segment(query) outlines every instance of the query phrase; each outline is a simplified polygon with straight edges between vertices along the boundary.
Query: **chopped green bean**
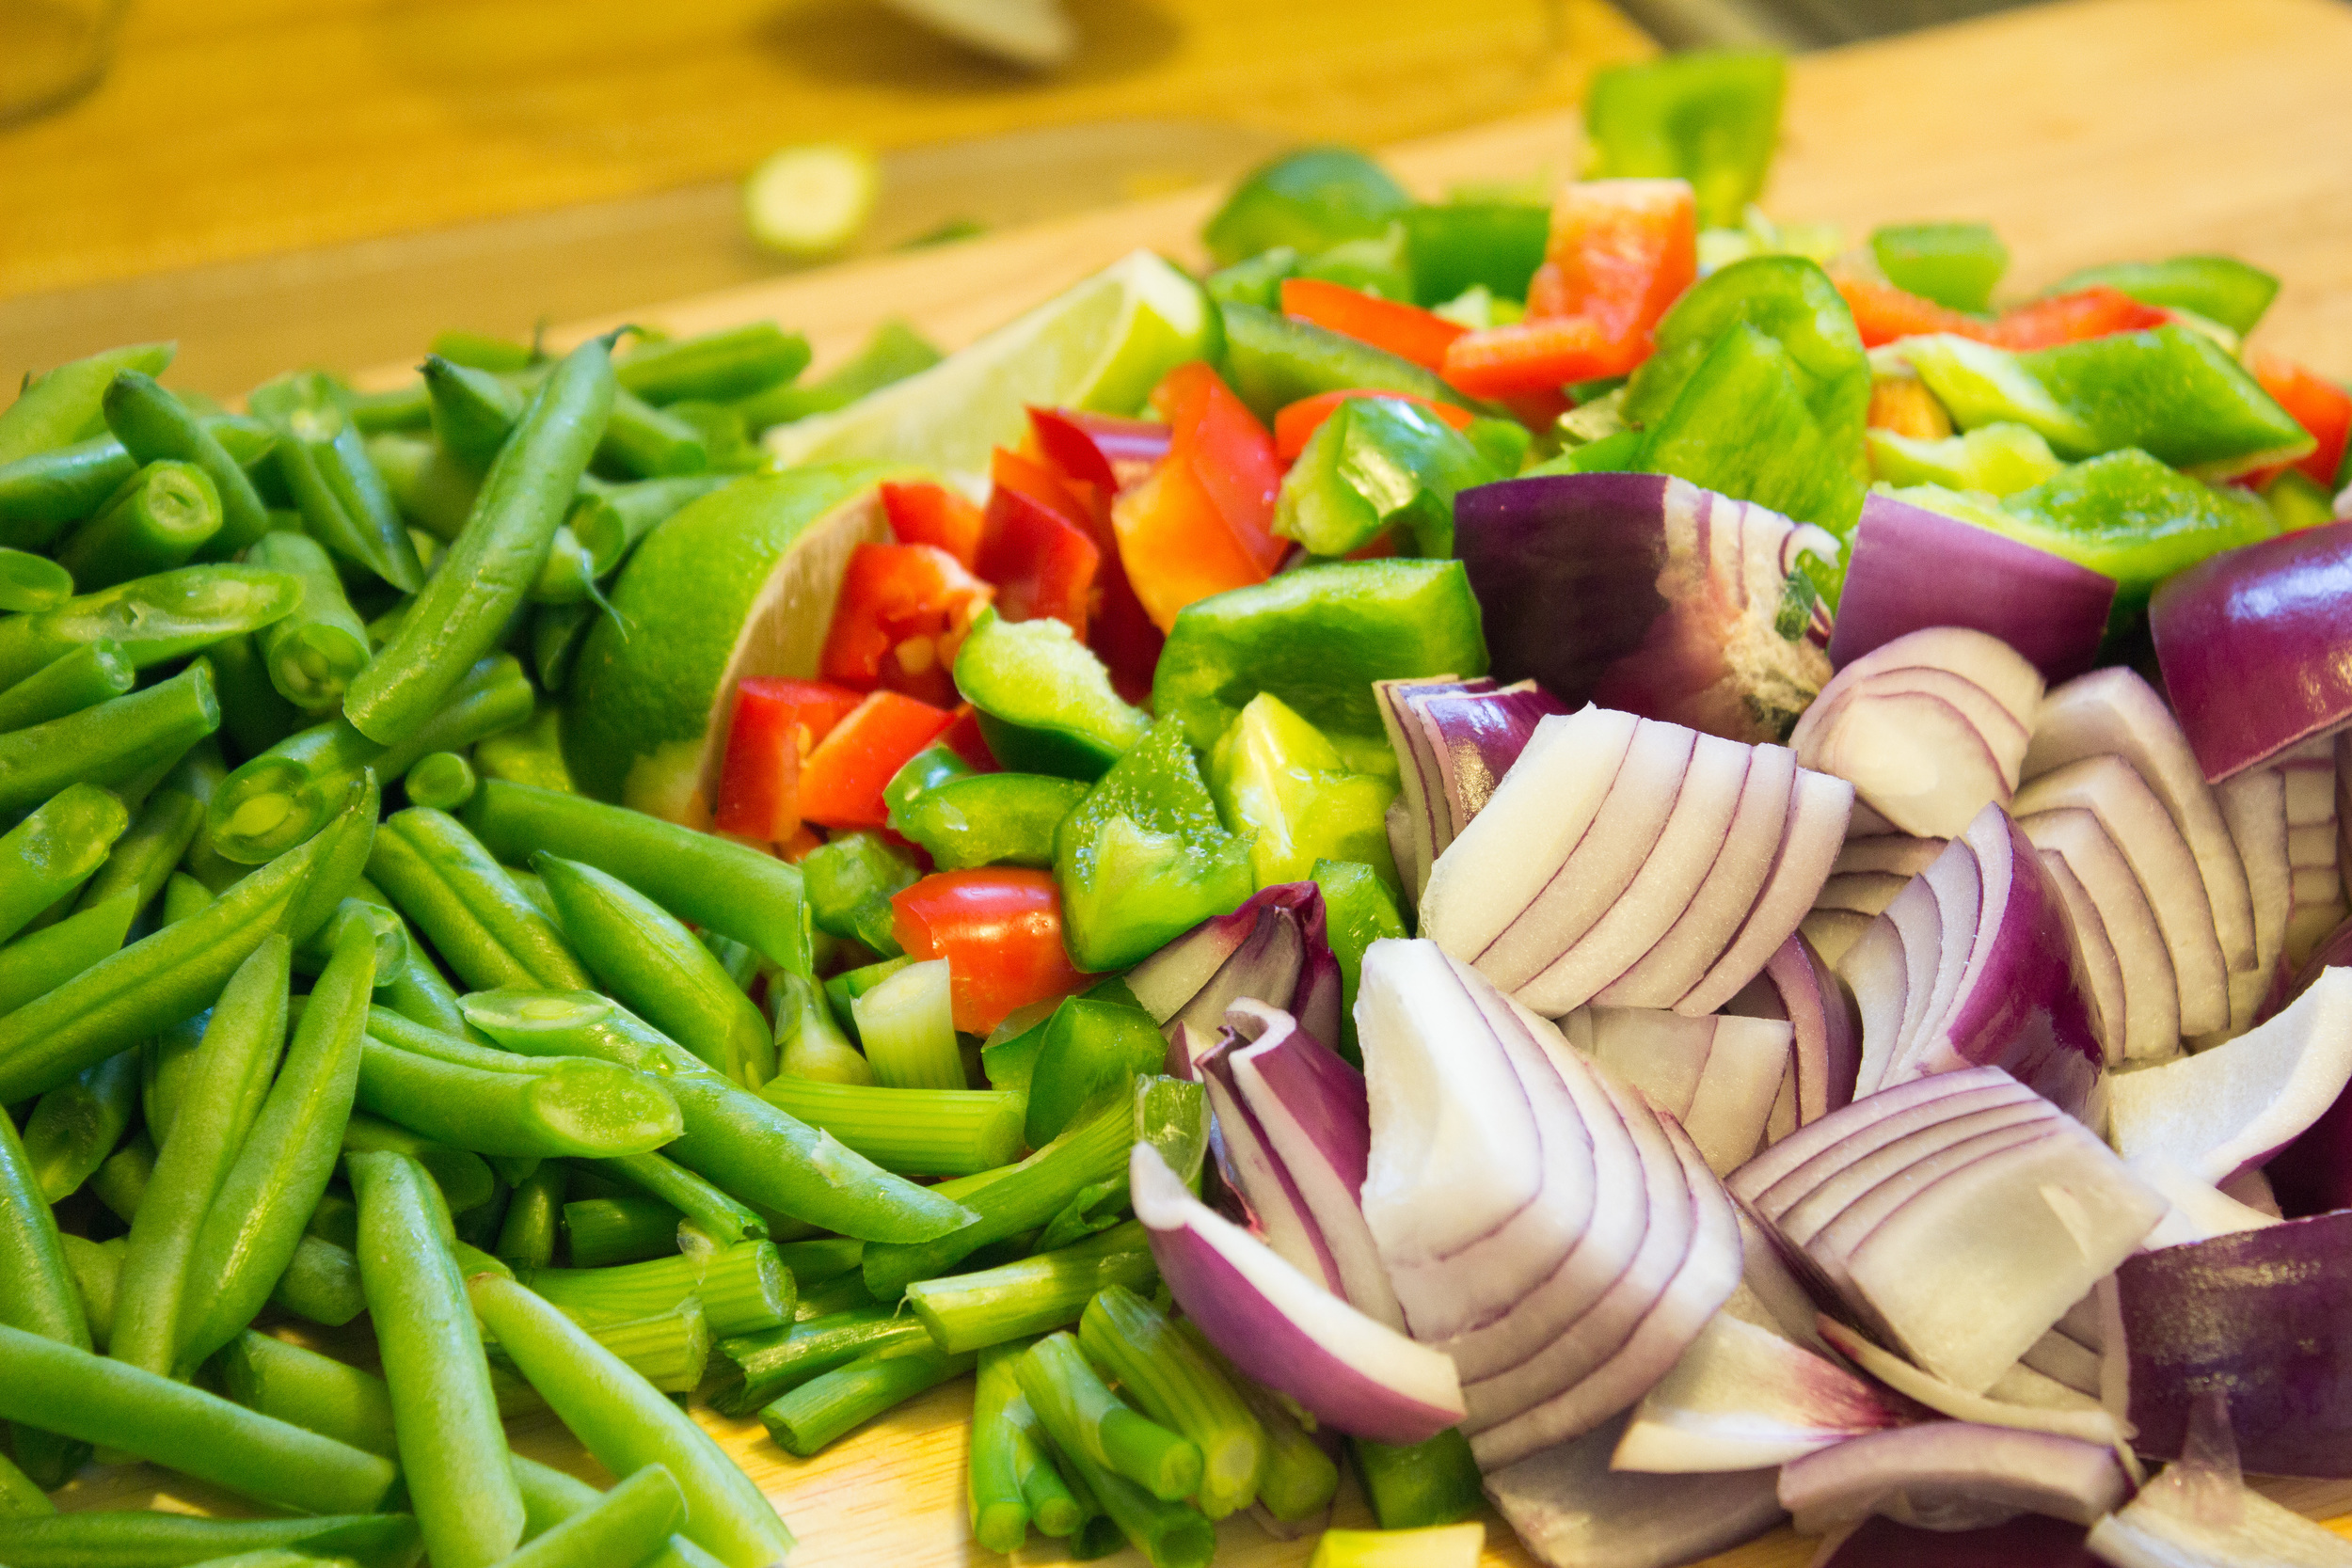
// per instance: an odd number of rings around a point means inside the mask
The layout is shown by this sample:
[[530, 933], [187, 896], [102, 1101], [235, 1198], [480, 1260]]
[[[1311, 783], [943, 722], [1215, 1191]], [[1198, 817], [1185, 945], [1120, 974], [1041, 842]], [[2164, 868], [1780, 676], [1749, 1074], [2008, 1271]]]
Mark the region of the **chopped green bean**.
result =
[[[58, 1227], [9, 1117], [0, 1111], [0, 1325], [81, 1352], [92, 1344], [87, 1320], [63, 1253]], [[69, 1427], [52, 1425], [43, 1416], [20, 1410], [0, 1410], [18, 1423], [14, 1433], [17, 1461], [46, 1489], [60, 1485], [89, 1456]], [[0, 1386], [14, 1377], [4, 1354], [0, 1354]]]
[[444, 1145], [485, 1154], [516, 1156], [610, 1156], [646, 1152], [673, 1141], [683, 1127], [675, 1102], [657, 1081], [601, 1061], [579, 1058], [535, 1073], [483, 1070], [368, 1040], [358, 1069], [358, 1106], [371, 1114], [396, 1122]]
[[277, 475], [300, 515], [306, 533], [339, 558], [363, 568], [402, 593], [414, 594], [422, 583], [423, 568], [403, 525], [389, 486], [369, 457], [363, 434], [346, 407], [347, 396], [317, 372], [299, 372], [256, 388], [247, 404], [279, 437], [272, 451]]
[[723, 1244], [768, 1237], [769, 1225], [757, 1212], [728, 1196], [707, 1179], [657, 1153], [644, 1153], [605, 1158], [598, 1162], [598, 1171], [618, 1177], [686, 1215], [704, 1234]]
[[110, 434], [0, 463], [0, 544], [29, 550], [49, 548], [67, 527], [95, 515], [139, 467]]
[[345, 597], [334, 566], [323, 546], [304, 533], [272, 532], [257, 542], [245, 552], [248, 562], [288, 574], [304, 583], [303, 598], [291, 613], [257, 634], [258, 647], [272, 683], [286, 699], [300, 708], [314, 709], [333, 705], [372, 658], [367, 628]]
[[725, 402], [747, 397], [792, 380], [808, 365], [810, 348], [803, 334], [783, 332], [771, 322], [755, 322], [687, 339], [643, 344], [616, 360], [613, 371], [620, 385], [651, 404], [663, 404], [688, 400]]
[[438, 751], [427, 753], [409, 768], [403, 783], [410, 803], [449, 812], [460, 810], [471, 796], [478, 783], [473, 768], [463, 754], [453, 751]]
[[420, 367], [431, 406], [431, 424], [435, 436], [452, 456], [477, 468], [485, 467], [494, 458], [528, 405], [527, 394], [485, 369], [461, 363], [435, 354]]
[[557, 1162], [546, 1162], [514, 1186], [495, 1250], [499, 1258], [521, 1273], [548, 1268], [553, 1259], [559, 1216], [564, 1209], [568, 1167]]
[[14, 612], [40, 612], [58, 608], [73, 595], [75, 579], [67, 567], [46, 557], [0, 546], [0, 610]]
[[388, 817], [378, 834], [368, 875], [424, 933], [443, 960], [474, 989], [522, 985], [585, 990], [590, 978], [556, 927], [525, 897], [483, 845], [453, 817], [428, 808], [411, 807]]
[[172, 362], [177, 345], [168, 341], [124, 345], [58, 366], [29, 381], [11, 404], [0, 411], [0, 464], [55, 450], [80, 438], [101, 413], [105, 392], [119, 372], [128, 370], [157, 376]]
[[355, 1111], [346, 1124], [342, 1146], [344, 1153], [399, 1152], [416, 1160], [433, 1179], [452, 1213], [464, 1212], [492, 1199], [498, 1183], [488, 1164], [477, 1153], [450, 1147], [373, 1116]]
[[129, 368], [117, 372], [102, 397], [106, 424], [133, 457], [144, 465], [166, 459], [184, 460], [201, 470], [216, 488], [222, 522], [202, 548], [207, 559], [228, 559], [261, 538], [269, 529], [266, 509], [249, 476], [224, 448], [220, 440], [148, 374]]
[[135, 670], [119, 643], [103, 639], [72, 647], [0, 693], [0, 733], [19, 730], [81, 711], [129, 692], [135, 682]]
[[67, 899], [95, 875], [129, 825], [129, 815], [118, 796], [88, 784], [71, 783], [0, 836], [0, 942], [15, 935], [43, 911]]
[[200, 659], [180, 674], [145, 689], [58, 719], [0, 736], [0, 816], [17, 817], [74, 783], [105, 786], [126, 786], [155, 769], [168, 769], [191, 746], [218, 728], [220, 714], [209, 666]]
[[640, 541], [687, 504], [733, 482], [731, 474], [704, 473], [642, 480], [585, 494], [575, 505], [566, 523], [588, 555], [592, 574], [599, 580], [616, 569]]
[[40, 1098], [24, 1132], [24, 1145], [37, 1185], [52, 1205], [78, 1190], [120, 1142], [137, 1107], [139, 1080], [137, 1052], [126, 1051], [95, 1064]]
[[653, 1316], [671, 1310], [691, 1296], [699, 1296], [712, 1333], [723, 1338], [778, 1327], [793, 1320], [795, 1284], [779, 1260], [772, 1243], [752, 1241], [696, 1256], [679, 1255], [607, 1268], [546, 1269], [534, 1272], [527, 1281], [535, 1293], [584, 1323], [617, 1323]]
[[586, 1511], [570, 1517], [505, 1559], [500, 1568], [635, 1568], [660, 1545], [682, 1518], [685, 1501], [676, 1482], [663, 1465], [654, 1462], [635, 1471]]
[[184, 758], [175, 775], [151, 795], [122, 838], [115, 843], [104, 863], [81, 889], [73, 908], [85, 911], [120, 896], [132, 895], [136, 909], [145, 909], [161, 894], [175, 866], [182, 861], [204, 820], [207, 793], [217, 785], [220, 766], [216, 749], [201, 742]]
[[126, 1225], [135, 1217], [152, 1174], [156, 1150], [145, 1132], [141, 1130], [104, 1161], [87, 1185], [107, 1210]]
[[367, 1568], [405, 1568], [418, 1554], [418, 1535], [413, 1515], [397, 1513], [274, 1519], [218, 1519], [151, 1511], [92, 1511], [19, 1521], [0, 1521], [0, 1552], [14, 1568], [173, 1568], [208, 1564], [241, 1552], [282, 1548], [358, 1561]]
[[220, 564], [187, 567], [137, 578], [72, 599], [51, 611], [0, 619], [0, 682], [14, 686], [70, 652], [102, 641], [113, 641], [137, 670], [187, 657], [220, 640], [268, 626], [291, 611], [299, 600], [302, 585], [283, 574], [250, 566]]
[[1140, 1224], [1130, 1220], [1067, 1247], [974, 1273], [922, 1280], [906, 1288], [905, 1300], [937, 1342], [949, 1350], [972, 1350], [1077, 1323], [1086, 1305], [1102, 1289], [1116, 1284], [1138, 1290], [1151, 1288], [1158, 1275]]
[[222, 529], [225, 517], [221, 498], [214, 480], [196, 463], [168, 459], [149, 463], [135, 472], [97, 513], [72, 531], [57, 547], [57, 568], [87, 593], [187, 564]]
[[37, 932], [24, 935], [0, 948], [0, 1017], [83, 973], [121, 949], [139, 907], [135, 895], [124, 894], [104, 904], [78, 911]]
[[709, 1396], [714, 1409], [730, 1416], [748, 1416], [812, 1379], [869, 1354], [930, 1340], [921, 1323], [893, 1307], [876, 1305], [850, 1308], [754, 1334], [722, 1338], [714, 1347], [721, 1372]]

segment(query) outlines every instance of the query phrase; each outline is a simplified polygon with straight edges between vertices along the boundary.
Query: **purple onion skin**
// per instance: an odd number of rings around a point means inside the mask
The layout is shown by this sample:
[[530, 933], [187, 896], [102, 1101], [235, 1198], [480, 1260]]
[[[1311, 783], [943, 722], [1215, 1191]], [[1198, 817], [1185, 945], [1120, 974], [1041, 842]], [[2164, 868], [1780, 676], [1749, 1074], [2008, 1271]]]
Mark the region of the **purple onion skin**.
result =
[[2010, 643], [2055, 686], [2092, 668], [2116, 590], [2114, 579], [2015, 540], [1883, 495], [1871, 494], [1864, 501], [1829, 650], [1832, 665], [1841, 668], [1903, 635], [1931, 626], [1959, 626], [1984, 632]]
[[[1806, 936], [1793, 932], [1767, 963], [1762, 977], [1778, 998], [1780, 1018], [1791, 1023], [1799, 1083], [1799, 1125], [1809, 1123], [1851, 1102], [1858, 1077], [1860, 1055], [1860, 1031], [1850, 994]], [[1818, 1086], [1810, 1081], [1817, 1073], [1821, 1081]]]
[[2352, 716], [2352, 523], [2339, 521], [2256, 543], [2209, 558], [2165, 581], [2151, 599], [2151, 628], [2165, 687], [2208, 782], [2217, 783]]
[[[1327, 920], [1320, 888], [1311, 880], [1265, 887], [1228, 916], [1214, 918], [1176, 940], [1171, 948], [1204, 941], [1228, 955], [1208, 982], [1166, 1021], [1170, 1033], [1182, 1022], [1212, 1038], [1224, 1027], [1226, 1008], [1235, 1000], [1249, 997], [1290, 1013], [1303, 1030], [1323, 1043], [1341, 1039], [1342, 975], [1328, 942]], [[1281, 947], [1284, 925], [1295, 928], [1302, 956], [1295, 965], [1274, 961]]]
[[2138, 1431], [2133, 1447], [2148, 1457], [2179, 1458], [2184, 1450], [2192, 1409], [2205, 1390], [2225, 1390], [2240, 1464], [2248, 1473], [2335, 1478], [2352, 1476], [2352, 1339], [2344, 1330], [2352, 1320], [2352, 1212], [2339, 1212], [2137, 1255], [2122, 1264], [2116, 1276], [2129, 1371], [2127, 1418]]
[[1982, 1529], [1950, 1532], [1917, 1529], [1876, 1515], [1866, 1520], [1819, 1568], [2103, 1568], [2085, 1544], [2086, 1528], [2038, 1514], [2024, 1514], [2001, 1525]]
[[1451, 777], [1423, 781], [1425, 789], [1449, 795], [1458, 815], [1466, 820], [1484, 808], [1502, 776], [1518, 758], [1543, 717], [1570, 713], [1568, 705], [1542, 689], [1456, 693], [1423, 699], [1413, 705], [1425, 718], [1451, 766], [1440, 760], [1440, 768]]

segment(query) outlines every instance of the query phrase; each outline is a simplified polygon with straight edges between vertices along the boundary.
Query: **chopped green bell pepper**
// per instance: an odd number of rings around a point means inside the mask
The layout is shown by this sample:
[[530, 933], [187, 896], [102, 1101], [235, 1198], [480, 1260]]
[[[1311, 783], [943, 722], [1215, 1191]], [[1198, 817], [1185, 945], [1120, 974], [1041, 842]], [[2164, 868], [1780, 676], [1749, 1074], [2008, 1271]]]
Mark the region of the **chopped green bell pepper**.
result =
[[1991, 293], [2008, 266], [2010, 253], [1991, 226], [1979, 223], [1932, 223], [1883, 226], [1871, 233], [1869, 244], [1881, 270], [1892, 285], [1953, 309], [1979, 313], [1988, 309]]
[[993, 752], [1007, 768], [1091, 781], [1098, 778], [1145, 734], [1150, 718], [1119, 698], [1103, 663], [1061, 621], [1046, 618], [1009, 623], [989, 610], [977, 620], [959, 652], [953, 674], [960, 691], [977, 709], [979, 727]]
[[973, 774], [977, 771], [961, 755], [944, 743], [935, 743], [915, 753], [895, 773], [883, 791], [887, 825], [894, 831], [903, 832], [902, 818], [907, 808], [921, 795], [953, 779]]
[[1385, 814], [1397, 794], [1396, 782], [1351, 771], [1329, 740], [1271, 693], [1253, 697], [1216, 744], [1211, 757], [1210, 788], [1227, 825], [1237, 834], [1254, 834], [1250, 861], [1258, 888], [1306, 879], [1316, 862], [1327, 859], [1368, 863], [1392, 889], [1400, 885], [1386, 833]]
[[[1865, 488], [1855, 471], [1862, 454], [1861, 422], [1831, 429], [1809, 407], [1798, 362], [1781, 341], [1740, 321], [1720, 337], [1668, 411], [1645, 434], [1638, 467], [1644, 471], [1676, 475], [1709, 490], [1753, 501], [1797, 520], [1817, 523], [1843, 538], [1859, 516]], [[1590, 472], [1610, 441], [1601, 441], [1574, 453]]]
[[1248, 844], [1224, 829], [1179, 719], [1163, 718], [1110, 769], [1057, 830], [1056, 872], [1063, 897], [1065, 942], [1079, 969], [1104, 973], [1130, 966], [1201, 921], [1232, 911], [1253, 893]]
[[1168, 1042], [1149, 1012], [1131, 1003], [1073, 997], [1063, 1000], [1045, 1024], [1029, 1079], [1025, 1140], [1031, 1148], [1041, 1148], [1078, 1117], [1083, 1109], [1105, 1088], [1158, 1072], [1166, 1060]]
[[1301, 259], [1295, 248], [1279, 245], [1252, 257], [1211, 273], [1203, 281], [1204, 290], [1219, 307], [1238, 303], [1279, 313], [1281, 282], [1298, 275]]
[[1603, 71], [1595, 76], [1586, 100], [1586, 135], [1596, 154], [1595, 177], [1649, 176], [1681, 177], [1692, 184], [1702, 225], [1733, 226], [1762, 189], [1776, 142], [1786, 74], [1785, 59], [1776, 53], [1750, 51], [1696, 51]]
[[2272, 510], [2280, 533], [2291, 532], [2336, 521], [2329, 491], [2297, 469], [2286, 468], [2275, 476], [2260, 492]]
[[1409, 262], [1406, 230], [1401, 223], [1391, 223], [1381, 235], [1343, 241], [1311, 257], [1299, 266], [1298, 276], [1336, 283], [1389, 299], [1411, 301], [1414, 286]]
[[2159, 261], [2113, 263], [2077, 271], [2051, 288], [2048, 293], [2066, 293], [2103, 283], [2148, 305], [2184, 309], [2217, 323], [2241, 335], [2251, 331], [2276, 296], [2280, 284], [2276, 277], [2235, 258], [2217, 255], [2188, 255]]
[[1269, 309], [1239, 302], [1222, 306], [1228, 385], [1261, 420], [1271, 421], [1282, 407], [1321, 392], [1359, 388], [1399, 392], [1475, 410], [1480, 407], [1428, 369], [1372, 345], [1307, 322], [1294, 320]]
[[2031, 487], [2056, 475], [2063, 467], [2040, 434], [2025, 425], [2003, 421], [1937, 440], [1913, 438], [1875, 427], [1865, 434], [1875, 478], [1894, 485], [1933, 484], [1955, 490], [1975, 491], [2000, 497]]
[[1277, 245], [1288, 245], [1306, 255], [1320, 252], [1342, 241], [1379, 235], [1412, 204], [1409, 197], [1378, 164], [1354, 149], [1321, 146], [1279, 156], [1247, 175], [1203, 230], [1203, 241], [1219, 265], [1230, 265]]
[[1453, 554], [1453, 500], [1456, 491], [1504, 478], [1468, 438], [1420, 405], [1395, 399], [1358, 398], [1342, 403], [1316, 430], [1280, 484], [1273, 532], [1298, 541], [1314, 556], [1343, 557], [1391, 528], [1415, 555], [1443, 559]]
[[1455, 298], [1474, 287], [1483, 287], [1499, 296], [1524, 301], [1533, 276], [1546, 258], [1549, 226], [1549, 206], [1511, 202], [1462, 202], [1417, 205], [1403, 215], [1416, 302], [1430, 307]]
[[1322, 892], [1326, 917], [1327, 941], [1340, 967], [1343, 984], [1342, 1040], [1335, 1044], [1351, 1062], [1361, 1063], [1353, 1012], [1365, 952], [1374, 941], [1391, 938], [1403, 939], [1409, 933], [1391, 884], [1367, 863], [1326, 858], [1315, 863], [1310, 876]]
[[1152, 703], [1162, 719], [1176, 718], [1196, 745], [1210, 747], [1259, 691], [1271, 691], [1328, 737], [1377, 736], [1382, 726], [1372, 681], [1451, 673], [1465, 678], [1486, 673], [1489, 662], [1477, 605], [1461, 564], [1454, 561], [1393, 559], [1309, 566], [1196, 602], [1179, 613], [1155, 673]]
[[[1805, 405], [1833, 442], [1851, 439], [1859, 464], [1859, 438], [1868, 409], [1872, 373], [1853, 318], [1835, 285], [1818, 264], [1795, 256], [1769, 255], [1734, 263], [1698, 282], [1670, 309], [1654, 331], [1655, 352], [1629, 380], [1623, 415], [1633, 423], [1648, 427], [1665, 418], [1719, 341], [1736, 325], [1743, 323], [1785, 348]], [[1725, 438], [1749, 439], [1747, 433], [1733, 429]]]
[[902, 950], [892, 932], [891, 896], [919, 879], [920, 870], [876, 832], [857, 832], [839, 834], [806, 856], [800, 866], [814, 925], [831, 935], [855, 939], [883, 958], [897, 957]]
[[1046, 867], [1053, 863], [1056, 831], [1062, 819], [1089, 795], [1089, 785], [1081, 781], [1037, 774], [1002, 772], [952, 778], [914, 798], [892, 818], [897, 831], [928, 850], [939, 870], [998, 864]]

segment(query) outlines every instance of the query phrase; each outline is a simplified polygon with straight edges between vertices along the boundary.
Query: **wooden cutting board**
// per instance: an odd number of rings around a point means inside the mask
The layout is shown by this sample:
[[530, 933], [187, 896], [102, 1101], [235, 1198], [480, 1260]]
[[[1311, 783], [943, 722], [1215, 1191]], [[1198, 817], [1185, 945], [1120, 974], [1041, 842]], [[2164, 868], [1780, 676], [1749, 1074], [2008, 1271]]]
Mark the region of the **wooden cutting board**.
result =
[[[1769, 205], [1781, 218], [1837, 220], [1857, 242], [1876, 221], [1950, 217], [1992, 220], [2013, 247], [2015, 283], [2031, 289], [2092, 261], [2213, 249], [2243, 255], [2286, 280], [2261, 341], [2337, 375], [2352, 373], [2352, 8], [2324, 0], [2070, 0], [2065, 4], [1796, 61], [1792, 71], [1787, 135]], [[809, 331], [824, 358], [846, 355], [880, 319], [901, 314], [949, 344], [963, 342], [1138, 245], [1197, 261], [1196, 233], [1215, 197], [1206, 191], [1141, 202], [1038, 228], [645, 309], [630, 316], [683, 333], [767, 316]], [[961, 1494], [968, 1378], [917, 1400], [809, 1462], [784, 1456], [755, 1423], [700, 1416], [771, 1496], [802, 1540], [795, 1568], [928, 1568], [1000, 1560], [970, 1544]], [[1579, 141], [1574, 116], [1550, 114], [1398, 147], [1393, 164], [1417, 189], [1575, 168]], [[230, 1500], [138, 1466], [77, 1481], [67, 1506], [225, 1507]], [[1262, 1568], [1305, 1563], [1312, 1540], [1277, 1544], [1244, 1519], [1221, 1529], [1218, 1563]], [[1713, 1560], [1711, 1568], [1799, 1568], [1815, 1547], [1785, 1530]], [[605, 1480], [564, 1433], [545, 1421], [516, 1425], [518, 1449]], [[2352, 1482], [2283, 1482], [2266, 1489], [2318, 1518], [2352, 1512]], [[1532, 1563], [1508, 1531], [1491, 1519], [1487, 1564]], [[1343, 1490], [1338, 1523], [1366, 1522], [1352, 1484]], [[1021, 1562], [1058, 1560], [1058, 1545], [1044, 1542], [1019, 1554]], [[369, 377], [381, 385], [411, 373], [393, 364]], [[578, 323], [558, 337], [572, 341], [604, 323]]]

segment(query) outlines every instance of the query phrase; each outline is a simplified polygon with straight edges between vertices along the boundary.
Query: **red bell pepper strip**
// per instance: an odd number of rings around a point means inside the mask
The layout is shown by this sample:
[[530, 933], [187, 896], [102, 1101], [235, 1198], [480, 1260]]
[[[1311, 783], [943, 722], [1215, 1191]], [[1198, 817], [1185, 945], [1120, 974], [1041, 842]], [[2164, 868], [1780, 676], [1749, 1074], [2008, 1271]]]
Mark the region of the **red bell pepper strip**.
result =
[[1696, 212], [1692, 186], [1679, 180], [1621, 179], [1587, 182], [1568, 186], [1555, 205], [1546, 260], [1531, 282], [1526, 321], [1464, 335], [1450, 344], [1441, 370], [1450, 383], [1473, 396], [1503, 397], [1555, 390], [1567, 383], [1627, 374], [1648, 356], [1653, 326], [1696, 277]]
[[949, 963], [953, 1024], [958, 1031], [984, 1036], [1019, 1007], [1072, 994], [1089, 979], [1071, 964], [1063, 940], [1060, 893], [1050, 871], [1011, 868], [985, 868], [942, 872], [925, 878], [893, 896], [894, 933], [907, 953], [919, 959], [945, 958]]
[[1070, 409], [1031, 407], [1026, 412], [1039, 459], [1057, 471], [1067, 485], [1084, 483], [1112, 493], [1140, 477], [1169, 450], [1173, 432], [1164, 423]]
[[939, 736], [937, 743], [947, 747], [978, 772], [1000, 771], [1000, 766], [991, 751], [977, 723], [976, 710], [970, 703], [959, 703], [953, 710], [951, 724]]
[[[2258, 354], [2252, 366], [2260, 385], [2316, 439], [2317, 447], [2292, 467], [2332, 491], [2343, 465], [2348, 436], [2352, 436], [2352, 396], [2342, 387], [2312, 372], [2295, 360], [2270, 354]], [[2280, 470], [2273, 468], [2247, 480], [2257, 486]]]
[[946, 731], [953, 722], [953, 714], [894, 691], [874, 691], [842, 720], [802, 763], [799, 784], [801, 816], [806, 820], [828, 828], [882, 828], [888, 817], [882, 790], [904, 763]]
[[1282, 313], [1367, 343], [1433, 371], [1441, 369], [1449, 345], [1468, 328], [1414, 306], [1385, 300], [1360, 291], [1320, 279], [1291, 278], [1279, 286]]
[[1873, 278], [1848, 277], [1839, 279], [1836, 284], [1851, 313], [1866, 348], [1875, 348], [1904, 337], [1947, 333], [1989, 342], [1993, 322], [1953, 309]]
[[965, 633], [994, 596], [994, 590], [964, 569], [951, 554], [931, 545], [858, 545], [846, 570], [820, 660], [820, 672], [827, 680], [866, 690], [881, 686], [944, 707], [957, 700], [950, 672]]
[[1101, 557], [1088, 515], [1047, 467], [1000, 447], [992, 454], [992, 487], [977, 564], [980, 576], [996, 586], [998, 612], [1009, 621], [1049, 617], [1061, 620], [1085, 638], [1089, 602]]
[[976, 565], [983, 526], [982, 511], [965, 497], [940, 484], [926, 483], [884, 483], [880, 486], [881, 499], [895, 538], [900, 545], [928, 545], [946, 550], [969, 571]]
[[2036, 300], [2004, 313], [1993, 326], [1989, 341], [2003, 348], [2022, 352], [2122, 332], [2148, 329], [2167, 324], [2170, 313], [2137, 300], [2107, 285], [2094, 285], [2085, 290]]
[[1147, 701], [1165, 637], [1141, 604], [1126, 573], [1111, 517], [1119, 491], [1142, 480], [1169, 451], [1173, 431], [1165, 423], [1073, 410], [1029, 408], [1031, 434], [1028, 446], [1084, 511], [1102, 558], [1098, 565], [1087, 640], [1106, 667], [1121, 699], [1140, 705]]
[[784, 843], [800, 831], [799, 776], [803, 759], [833, 728], [864, 700], [862, 694], [822, 682], [754, 676], [739, 682], [731, 718], [712, 821], [719, 831], [765, 843]]
[[1207, 366], [1197, 362], [1171, 371], [1152, 395], [1154, 404], [1168, 417], [1174, 434], [1170, 451], [1143, 482], [1121, 492], [1111, 513], [1125, 572], [1152, 624], [1165, 633], [1184, 606], [1221, 592], [1264, 580], [1289, 549], [1270, 530], [1284, 466], [1270, 434]]
[[1356, 398], [1383, 397], [1411, 403], [1459, 430], [1466, 429], [1475, 417], [1470, 410], [1410, 394], [1369, 388], [1350, 388], [1315, 394], [1281, 408], [1276, 415], [1274, 433], [1278, 454], [1286, 461], [1295, 460], [1304, 450], [1314, 431], [1344, 402]]

